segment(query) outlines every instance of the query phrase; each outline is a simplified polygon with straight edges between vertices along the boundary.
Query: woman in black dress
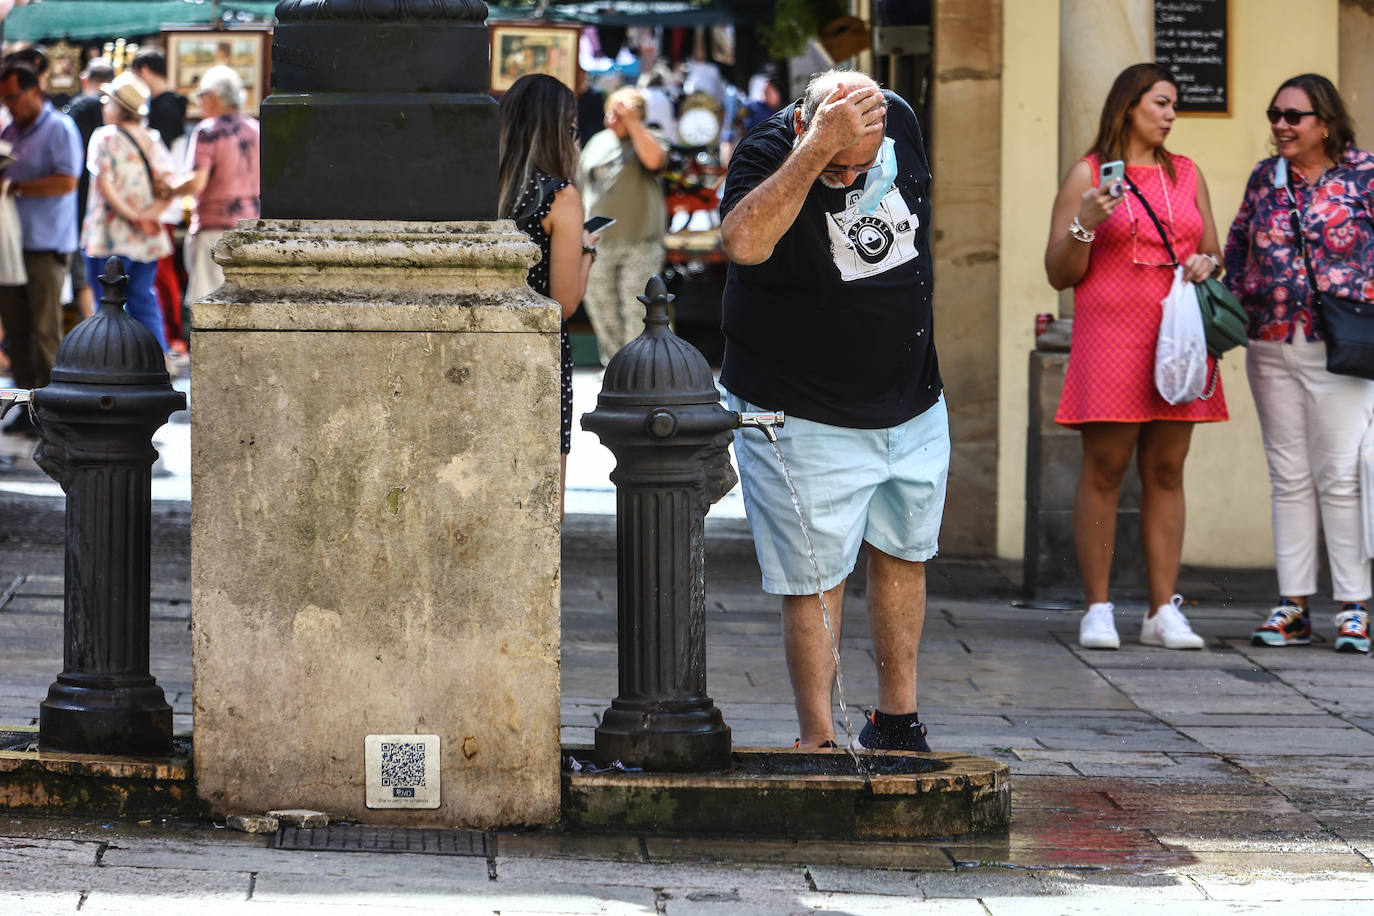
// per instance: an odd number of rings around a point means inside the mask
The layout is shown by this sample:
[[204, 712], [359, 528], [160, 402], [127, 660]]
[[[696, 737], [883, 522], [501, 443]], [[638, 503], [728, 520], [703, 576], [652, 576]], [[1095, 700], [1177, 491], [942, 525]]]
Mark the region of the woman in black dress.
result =
[[576, 102], [571, 90], [549, 75], [530, 74], [515, 81], [500, 101], [499, 216], [511, 219], [541, 248], [542, 260], [528, 272], [529, 287], [559, 303], [561, 311], [561, 477], [565, 488], [567, 455], [570, 449], [572, 417], [572, 358], [566, 323], [585, 294], [588, 274], [595, 257], [597, 236], [584, 231], [581, 197], [572, 182], [577, 172], [579, 151], [576, 140]]

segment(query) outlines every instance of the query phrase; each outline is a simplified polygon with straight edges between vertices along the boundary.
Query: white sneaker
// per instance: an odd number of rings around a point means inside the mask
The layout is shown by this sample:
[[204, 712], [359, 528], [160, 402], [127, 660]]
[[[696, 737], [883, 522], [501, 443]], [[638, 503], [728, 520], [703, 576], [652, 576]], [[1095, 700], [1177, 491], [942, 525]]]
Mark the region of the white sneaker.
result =
[[1081, 647], [1091, 649], [1119, 649], [1120, 641], [1114, 622], [1114, 605], [1110, 602], [1092, 603], [1080, 621], [1079, 643]]
[[1204, 639], [1192, 630], [1186, 617], [1179, 609], [1183, 600], [1181, 595], [1175, 594], [1169, 603], [1160, 606], [1155, 616], [1146, 618], [1142, 624], [1140, 640], [1144, 645], [1161, 646], [1170, 649], [1201, 649], [1204, 645]]

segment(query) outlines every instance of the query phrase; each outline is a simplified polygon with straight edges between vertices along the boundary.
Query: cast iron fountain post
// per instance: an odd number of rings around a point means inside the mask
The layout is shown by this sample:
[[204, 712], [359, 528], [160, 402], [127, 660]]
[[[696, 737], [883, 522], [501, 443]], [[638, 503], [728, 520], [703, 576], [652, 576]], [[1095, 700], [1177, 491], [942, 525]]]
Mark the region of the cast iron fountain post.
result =
[[157, 338], [123, 310], [126, 278], [118, 258], [110, 258], [101, 279], [104, 288], [99, 311], [67, 335], [56, 356], [50, 384], [31, 396], [43, 430], [35, 460], [67, 493], [63, 670], [40, 705], [39, 745], [42, 750], [100, 754], [161, 756], [171, 752], [172, 711], [149, 669], [151, 467], [157, 456], [150, 439], [172, 412], [186, 407], [185, 395], [172, 388]]
[[639, 299], [648, 307], [644, 333], [617, 353], [608, 364], [596, 410], [583, 416], [582, 427], [597, 434], [618, 460], [611, 477], [617, 488], [618, 646], [619, 691], [595, 732], [596, 759], [661, 771], [710, 771], [730, 766], [730, 730], [706, 692], [704, 548], [704, 517], [709, 506], [730, 490], [736, 480], [725, 450], [740, 416], [723, 408], [706, 358], [668, 329], [668, 294], [661, 278], [654, 276]]

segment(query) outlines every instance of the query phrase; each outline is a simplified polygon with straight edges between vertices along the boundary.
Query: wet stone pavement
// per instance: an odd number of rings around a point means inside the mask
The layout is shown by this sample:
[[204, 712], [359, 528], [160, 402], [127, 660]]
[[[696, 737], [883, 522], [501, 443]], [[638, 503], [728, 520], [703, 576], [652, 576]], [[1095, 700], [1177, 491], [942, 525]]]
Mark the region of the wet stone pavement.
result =
[[[1242, 912], [1367, 913], [1374, 904], [1374, 716], [1369, 703], [1374, 674], [1370, 658], [1332, 652], [1329, 613], [1318, 607], [1313, 647], [1266, 651], [1249, 646], [1248, 633], [1265, 611], [1272, 573], [1192, 570], [1185, 575], [1186, 611], [1208, 643], [1200, 653], [1149, 649], [1134, 640], [1143, 604], [1118, 611], [1124, 645], [1118, 652], [1086, 652], [1076, 647], [1076, 614], [1014, 607], [1016, 565], [940, 559], [929, 565], [931, 597], [921, 657], [921, 707], [933, 747], [1004, 759], [1013, 771], [1013, 823], [1008, 835], [914, 842], [757, 840], [734, 837], [570, 836], [554, 832], [500, 832], [488, 858], [277, 851], [256, 838], [203, 823], [101, 821], [0, 816], [0, 913], [183, 912], [188, 905], [254, 913], [398, 912], [715, 914], [908, 912], [916, 899], [931, 913]], [[739, 745], [790, 745], [796, 735], [774, 601], [760, 592], [751, 546], [740, 522], [726, 519], [708, 524], [708, 687]], [[61, 659], [61, 501], [0, 490], [0, 726], [31, 724]], [[613, 519], [576, 515], [565, 526], [563, 583], [563, 735], [565, 743], [586, 743], [616, 687]], [[179, 732], [191, 724], [187, 503], [158, 502], [155, 511], [152, 670], [173, 704]], [[860, 574], [846, 595], [842, 656], [853, 727], [875, 692]]]

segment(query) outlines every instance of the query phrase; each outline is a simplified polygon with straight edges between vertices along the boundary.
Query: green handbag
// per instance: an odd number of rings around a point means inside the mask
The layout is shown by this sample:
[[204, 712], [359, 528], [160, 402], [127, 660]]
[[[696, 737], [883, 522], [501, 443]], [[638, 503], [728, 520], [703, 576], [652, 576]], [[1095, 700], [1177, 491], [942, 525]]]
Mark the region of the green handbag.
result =
[[1195, 286], [1202, 318], [1208, 350], [1212, 356], [1219, 357], [1225, 352], [1237, 346], [1248, 347], [1248, 318], [1242, 305], [1230, 291], [1216, 278], [1209, 278]]

